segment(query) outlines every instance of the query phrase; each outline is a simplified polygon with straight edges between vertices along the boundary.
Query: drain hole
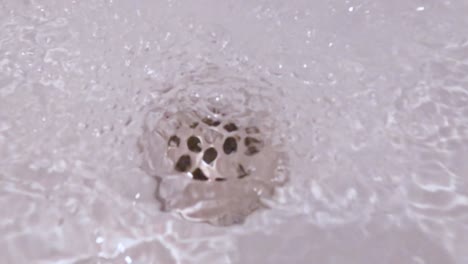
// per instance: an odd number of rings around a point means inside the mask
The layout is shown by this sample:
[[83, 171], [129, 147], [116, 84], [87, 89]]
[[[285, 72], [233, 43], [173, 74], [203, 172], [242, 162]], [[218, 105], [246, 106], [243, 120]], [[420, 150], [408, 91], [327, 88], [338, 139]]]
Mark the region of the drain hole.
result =
[[223, 145], [223, 149], [225, 153], [226, 154], [228, 155], [236, 151], [237, 149], [237, 143], [235, 139], [236, 138], [231, 137], [227, 137]]
[[260, 151], [259, 148], [261, 148], [263, 146], [263, 142], [255, 138], [251, 137], [247, 137], [244, 139], [244, 143], [247, 148], [246, 152], [244, 153], [249, 156], [250, 156], [254, 155]]
[[196, 168], [192, 173], [192, 174], [194, 180], [207, 181], [208, 179], [200, 168]]
[[180, 144], [180, 138], [175, 135], [172, 135], [169, 140], [168, 143], [169, 146], [172, 147], [176, 146], [177, 148]]
[[188, 149], [193, 152], [199, 153], [202, 150], [200, 146], [201, 142], [200, 139], [194, 136], [192, 136], [188, 138], [187, 143]]
[[237, 169], [238, 175], [239, 173], [238, 178], [241, 179], [249, 175], [246, 171], [242, 164], [239, 164]]
[[258, 133], [260, 132], [258, 128], [256, 127], [248, 127], [245, 129], [247, 134], [251, 134]]
[[209, 109], [212, 113], [217, 114], [221, 114], [221, 111], [219, 109], [212, 107], [209, 108]]
[[238, 127], [233, 123], [229, 123], [225, 125], [224, 128], [226, 131], [230, 132], [238, 130]]
[[216, 121], [206, 117], [201, 120], [206, 124], [210, 126], [217, 126], [221, 124], [221, 122], [217, 120]]
[[244, 143], [246, 147], [248, 147], [254, 145], [260, 144], [263, 143], [259, 140], [255, 138], [251, 137], [247, 137], [244, 139]]
[[205, 151], [202, 159], [208, 164], [209, 164], [214, 161], [217, 157], [217, 152], [215, 148], [211, 147], [206, 150]]
[[175, 166], [175, 169], [180, 172], [187, 172], [191, 165], [191, 159], [189, 155], [182, 155], [178, 160]]
[[258, 148], [254, 146], [250, 146], [250, 148], [249, 146], [245, 152], [246, 155], [248, 156], [252, 156], [258, 153], [259, 151], [259, 149]]

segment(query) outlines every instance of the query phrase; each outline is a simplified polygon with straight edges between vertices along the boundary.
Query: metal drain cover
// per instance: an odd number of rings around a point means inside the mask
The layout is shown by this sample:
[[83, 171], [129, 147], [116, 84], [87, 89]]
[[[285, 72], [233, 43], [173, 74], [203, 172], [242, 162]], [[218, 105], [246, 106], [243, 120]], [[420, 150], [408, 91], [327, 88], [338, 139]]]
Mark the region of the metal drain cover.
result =
[[212, 108], [208, 113], [203, 114], [192, 110], [166, 112], [157, 119], [146, 120], [144, 133], [140, 141], [140, 145], [144, 158], [144, 167], [145, 171], [155, 177], [158, 183], [156, 196], [160, 203], [162, 211], [170, 211], [179, 213], [183, 218], [194, 221], [206, 222], [216, 225], [224, 226], [242, 223], [248, 215], [257, 210], [266, 207], [261, 200], [272, 198], [276, 187], [282, 185], [285, 181], [284, 176], [277, 171], [283, 161], [281, 153], [277, 151], [265, 134], [258, 121], [251, 118], [255, 115], [249, 114], [235, 117]]

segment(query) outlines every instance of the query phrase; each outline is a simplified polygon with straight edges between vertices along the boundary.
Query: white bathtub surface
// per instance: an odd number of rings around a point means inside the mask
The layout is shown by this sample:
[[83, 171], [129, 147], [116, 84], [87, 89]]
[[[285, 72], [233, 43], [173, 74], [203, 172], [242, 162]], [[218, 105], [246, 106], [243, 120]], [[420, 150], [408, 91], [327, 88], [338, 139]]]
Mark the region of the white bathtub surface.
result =
[[[468, 2], [461, 0], [422, 1], [328, 0], [271, 0], [203, 0], [199, 1], [163, 0], [0, 0], [0, 254], [2, 263], [152, 263], [333, 264], [467, 264], [468, 257]], [[267, 137], [284, 151], [288, 161], [282, 170], [288, 174], [288, 183], [275, 190], [274, 198], [267, 201], [269, 209], [255, 211], [241, 224], [223, 227], [189, 221], [168, 212], [162, 212], [155, 196], [156, 181], [142, 167], [144, 158], [138, 145], [144, 126], [154, 121], [146, 118], [152, 110], [159, 119], [164, 110], [187, 108], [200, 109], [213, 104], [229, 108], [232, 113], [250, 113], [270, 124]]]

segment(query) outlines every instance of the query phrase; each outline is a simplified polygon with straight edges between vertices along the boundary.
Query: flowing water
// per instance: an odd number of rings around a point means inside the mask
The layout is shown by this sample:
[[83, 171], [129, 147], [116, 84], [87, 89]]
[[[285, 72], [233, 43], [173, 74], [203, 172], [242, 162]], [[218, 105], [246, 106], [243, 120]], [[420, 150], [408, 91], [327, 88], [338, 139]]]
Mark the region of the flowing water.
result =
[[[311, 0], [200, 1], [164, 0], [0, 0], [0, 254], [4, 263], [266, 263], [359, 264], [363, 263], [468, 264], [468, 1], [458, 0], [431, 1]], [[208, 119], [200, 128], [191, 125]]]

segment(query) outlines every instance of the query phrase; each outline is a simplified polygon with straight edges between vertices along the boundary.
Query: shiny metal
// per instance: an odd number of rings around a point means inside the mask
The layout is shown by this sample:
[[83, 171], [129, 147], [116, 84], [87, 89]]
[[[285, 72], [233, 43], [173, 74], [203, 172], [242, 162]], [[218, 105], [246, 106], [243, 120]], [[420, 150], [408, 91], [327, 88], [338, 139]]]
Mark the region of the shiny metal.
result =
[[[279, 175], [278, 168], [280, 159], [285, 157], [275, 149], [257, 126], [246, 126], [249, 122], [249, 115], [237, 120], [226, 113], [204, 116], [191, 109], [172, 113], [168, 112], [154, 126], [154, 130], [142, 134], [141, 145], [147, 163], [166, 164], [165, 173], [157, 173], [152, 175], [159, 180], [156, 195], [163, 211], [176, 212], [186, 219], [194, 221], [206, 222], [216, 225], [225, 226], [242, 223], [248, 215], [259, 209], [268, 207], [261, 200], [272, 199], [275, 189], [285, 183], [285, 175]], [[153, 141], [167, 142], [164, 147], [166, 154], [162, 156], [145, 155], [156, 152], [154, 148], [160, 149], [161, 145], [148, 144]], [[180, 139], [182, 144], [173, 144], [174, 138]], [[157, 162], [151, 159], [164, 159]], [[253, 129], [256, 134], [250, 134]]]

